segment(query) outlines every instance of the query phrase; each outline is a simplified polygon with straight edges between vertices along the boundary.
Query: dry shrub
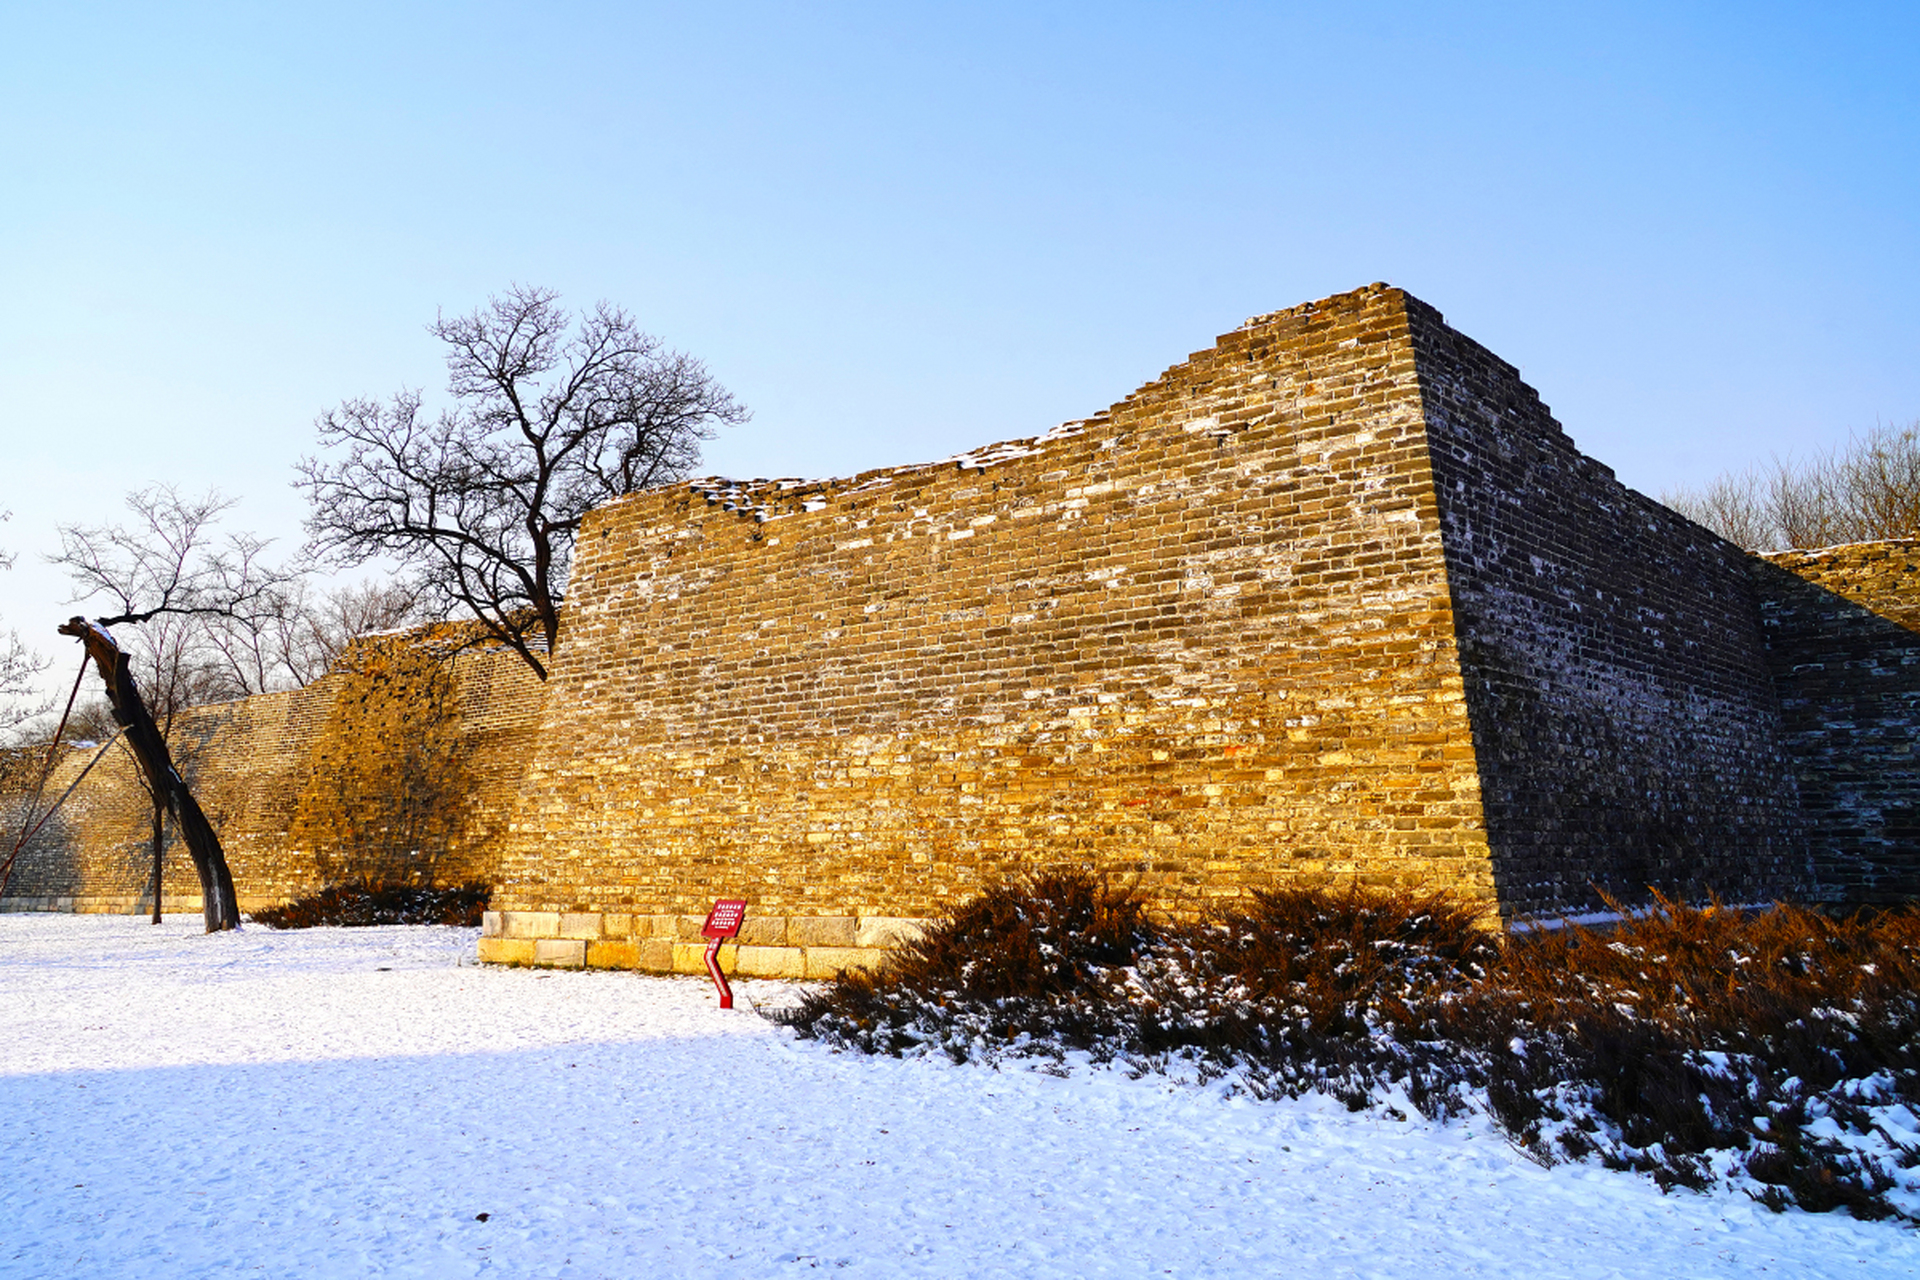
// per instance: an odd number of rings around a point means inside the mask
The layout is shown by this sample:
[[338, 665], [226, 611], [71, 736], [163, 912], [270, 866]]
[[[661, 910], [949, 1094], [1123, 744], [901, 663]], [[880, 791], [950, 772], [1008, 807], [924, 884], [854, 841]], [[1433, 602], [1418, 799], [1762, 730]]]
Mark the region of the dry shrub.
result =
[[1480, 926], [1481, 911], [1445, 895], [1352, 888], [1257, 893], [1251, 906], [1204, 925], [1173, 931], [1130, 974], [1136, 1050], [1152, 1055], [1181, 1053], [1199, 1060], [1202, 1076], [1239, 1066], [1250, 1089], [1263, 1096], [1325, 1089], [1359, 1110], [1380, 1082], [1407, 1080], [1416, 1097], [1427, 1092], [1436, 1012], [1441, 998], [1483, 975], [1500, 953], [1496, 937]]
[[851, 974], [811, 992], [779, 1019], [806, 1036], [871, 1053], [942, 1053], [956, 1061], [1032, 1056], [1059, 1062], [1076, 1049], [1139, 1072], [1183, 1067], [1204, 1079], [1230, 1073], [1258, 1097], [1325, 1090], [1359, 1110], [1392, 1084], [1427, 1115], [1484, 1109], [1519, 1147], [1544, 1163], [1586, 1157], [1651, 1174], [1664, 1187], [1731, 1182], [1772, 1208], [1848, 1209], [1857, 1217], [1908, 1216], [1888, 1192], [1920, 1201], [1920, 1023], [1920, 913], [1906, 910], [1836, 920], [1786, 905], [1752, 912], [1658, 901], [1652, 911], [1602, 930], [1574, 926], [1516, 934], [1504, 947], [1471, 907], [1442, 896], [1360, 890], [1274, 892], [1202, 926], [1156, 924], [1133, 895], [1071, 873], [998, 886], [975, 899], [876, 974]]
[[1783, 904], [1763, 911], [1696, 909], [1662, 899], [1651, 912], [1604, 931], [1574, 928], [1516, 938], [1493, 976], [1448, 1004], [1443, 1021], [1448, 1039], [1481, 1052], [1489, 1106], [1517, 1141], [1543, 1159], [1598, 1151], [1608, 1163], [1650, 1172], [1663, 1183], [1704, 1187], [1713, 1179], [1711, 1153], [1736, 1151], [1762, 1202], [1821, 1210], [1844, 1206], [1861, 1218], [1895, 1212], [1883, 1194], [1895, 1184], [1886, 1155], [1910, 1168], [1920, 1157], [1875, 1118], [1877, 1109], [1900, 1105], [1920, 1110], [1920, 950], [1920, 915], [1905, 910], [1835, 919]]
[[976, 1050], [1043, 1041], [1074, 1049], [1095, 1047], [1113, 1035], [1112, 1017], [1125, 1006], [1107, 987], [1157, 936], [1136, 897], [1080, 874], [1036, 876], [988, 889], [897, 953], [878, 975], [854, 971], [805, 995], [798, 1006], [776, 1016], [802, 1034], [870, 1052], [898, 1055], [924, 1046], [937, 1048], [960, 1062]]
[[479, 926], [492, 890], [487, 884], [475, 883], [444, 887], [365, 880], [358, 880], [327, 887], [319, 892], [281, 906], [252, 913], [251, 920], [277, 930], [329, 926], [367, 926], [401, 924], [433, 924], [472, 927]]

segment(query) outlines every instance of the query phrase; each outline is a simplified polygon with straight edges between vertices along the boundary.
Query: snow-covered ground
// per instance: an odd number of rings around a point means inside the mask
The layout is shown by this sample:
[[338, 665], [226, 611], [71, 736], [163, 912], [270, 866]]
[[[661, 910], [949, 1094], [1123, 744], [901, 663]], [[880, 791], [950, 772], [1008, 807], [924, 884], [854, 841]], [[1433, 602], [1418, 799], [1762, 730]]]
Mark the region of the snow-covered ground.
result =
[[[766, 1277], [835, 1269], [848, 1276], [1156, 1276], [1871, 1277], [1920, 1275], [1920, 1232], [1836, 1215], [1772, 1214], [1736, 1195], [1662, 1194], [1645, 1179], [1589, 1167], [1537, 1168], [1480, 1123], [1442, 1125], [1349, 1112], [1324, 1099], [1272, 1105], [1093, 1070], [1068, 1076], [853, 1057], [799, 1041], [748, 1011], [721, 1012], [705, 980], [475, 968], [472, 931], [424, 927], [203, 936], [194, 917], [154, 927], [125, 917], [0, 916], [0, 1277], [373, 1276]], [[746, 1000], [780, 1001], [777, 984], [740, 984]]]

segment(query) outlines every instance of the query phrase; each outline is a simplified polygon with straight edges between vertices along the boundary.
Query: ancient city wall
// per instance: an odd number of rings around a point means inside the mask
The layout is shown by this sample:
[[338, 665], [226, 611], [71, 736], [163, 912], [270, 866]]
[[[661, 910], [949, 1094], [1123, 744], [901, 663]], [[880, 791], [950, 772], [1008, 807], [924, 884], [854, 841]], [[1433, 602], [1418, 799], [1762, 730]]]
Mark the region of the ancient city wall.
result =
[[[1575, 448], [1517, 372], [1400, 291], [1378, 286], [1255, 319], [1095, 417], [949, 460], [829, 481], [706, 481], [633, 495], [591, 514], [581, 534], [553, 677], [544, 687], [504, 651], [445, 660], [449, 630], [364, 640], [310, 688], [187, 713], [173, 734], [179, 755], [226, 844], [243, 905], [251, 910], [357, 875], [489, 880], [496, 887], [479, 954], [498, 961], [698, 969], [700, 918], [717, 896], [748, 899], [747, 927], [726, 962], [745, 974], [820, 976], [862, 962], [989, 883], [1030, 870], [1086, 866], [1133, 885], [1161, 912], [1191, 918], [1260, 888], [1350, 882], [1449, 889], [1512, 916], [1590, 906], [1598, 893], [1892, 901], [1920, 891], [1920, 540], [1752, 558], [1628, 489]], [[147, 805], [125, 752], [113, 748], [23, 860], [4, 906], [104, 910], [141, 907], [149, 862]], [[37, 757], [0, 757], [0, 801], [29, 785]], [[166, 896], [181, 910], [199, 903], [186, 859], [174, 854]], [[63, 757], [49, 793], [63, 791], [92, 752]]]
[[1444, 887], [1484, 899], [1493, 891], [1402, 293], [1380, 287], [1253, 321], [1095, 418], [948, 462], [816, 484], [765, 482], [640, 493], [594, 513], [584, 529], [546, 712], [504, 857], [483, 957], [658, 966], [692, 964], [691, 930], [715, 896], [742, 895], [752, 903], [743, 971], [826, 972], [885, 940], [897, 922], [935, 916], [990, 881], [1039, 867], [1083, 864], [1137, 884], [1159, 909], [1188, 916], [1259, 887], [1344, 881]]
[[[507, 800], [528, 753], [541, 685], [508, 653], [468, 653], [444, 663], [432, 637], [379, 637], [356, 642], [327, 676], [302, 689], [184, 711], [172, 725], [170, 749], [222, 839], [243, 910], [257, 910], [354, 876], [435, 877], [443, 882], [490, 878]], [[151, 807], [130, 754], [117, 742], [109, 747], [40, 835], [22, 852], [2, 906], [8, 910], [145, 911], [151, 904]], [[41, 750], [11, 752], [0, 780], [0, 803], [14, 820], [45, 764]], [[201, 893], [190, 863], [169, 833], [163, 894], [167, 910], [199, 910]], [[41, 806], [65, 793], [98, 753], [89, 747], [63, 750]]]
[[1759, 593], [1773, 677], [1793, 760], [1821, 897], [1842, 902], [1890, 903], [1920, 897], [1920, 632], [1920, 541], [1904, 540], [1773, 554], [1749, 564]]
[[322, 884], [357, 877], [429, 880], [444, 884], [495, 878], [500, 842], [525, 763], [535, 752], [539, 706], [546, 690], [517, 656], [501, 647], [446, 656], [448, 637], [430, 632], [422, 636], [394, 636], [354, 645], [327, 676], [337, 684], [329, 716], [305, 752], [285, 844], [311, 861], [311, 876]]
[[1410, 299], [1424, 409], [1482, 787], [1482, 804], [1502, 903], [1523, 914], [1596, 904], [1599, 893], [1641, 902], [1651, 888], [1693, 900], [1711, 891], [1731, 902], [1762, 902], [1804, 891], [1809, 875], [1795, 791], [1745, 553], [1618, 483], [1609, 469], [1580, 453], [1513, 367], [1447, 326], [1433, 309]]

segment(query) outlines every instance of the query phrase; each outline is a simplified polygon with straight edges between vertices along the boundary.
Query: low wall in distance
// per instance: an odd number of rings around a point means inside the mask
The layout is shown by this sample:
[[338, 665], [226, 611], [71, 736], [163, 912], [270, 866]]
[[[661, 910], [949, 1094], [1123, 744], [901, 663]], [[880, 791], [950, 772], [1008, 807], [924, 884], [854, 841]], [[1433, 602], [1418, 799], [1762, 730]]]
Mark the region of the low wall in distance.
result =
[[[174, 718], [169, 749], [222, 840], [243, 911], [279, 904], [338, 881], [362, 876], [454, 882], [492, 879], [504, 817], [531, 744], [542, 686], [509, 652], [471, 652], [443, 662], [434, 636], [409, 634], [356, 640], [325, 677], [301, 689], [186, 710]], [[0, 910], [150, 911], [153, 810], [129, 751], [113, 742], [43, 831], [23, 849]], [[16, 821], [47, 758], [40, 748], [10, 752], [0, 773], [0, 809]], [[162, 894], [167, 910], [200, 910], [200, 888], [188, 857], [168, 833]], [[64, 748], [45, 789], [41, 810], [75, 783], [98, 752], [93, 745]]]

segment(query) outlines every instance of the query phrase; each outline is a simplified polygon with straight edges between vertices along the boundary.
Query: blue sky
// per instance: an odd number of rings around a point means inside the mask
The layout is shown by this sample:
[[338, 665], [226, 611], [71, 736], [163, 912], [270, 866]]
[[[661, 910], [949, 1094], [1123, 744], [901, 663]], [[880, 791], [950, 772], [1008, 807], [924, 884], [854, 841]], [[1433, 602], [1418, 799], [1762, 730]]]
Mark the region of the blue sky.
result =
[[423, 324], [517, 280], [620, 303], [672, 344], [701, 356], [756, 416], [709, 447], [709, 470], [734, 475], [830, 475], [942, 456], [1098, 410], [1248, 316], [1382, 279], [1410, 289], [1523, 370], [1581, 447], [1650, 493], [1920, 413], [1920, 5], [1101, 5], [335, 4], [7, 7], [0, 58], [0, 405], [2, 544], [23, 554], [0, 584], [0, 620], [38, 639], [67, 610], [63, 579], [34, 563], [58, 523], [114, 515], [122, 491], [158, 479], [242, 496], [236, 523], [297, 541], [301, 502], [286, 483], [319, 411], [347, 396], [440, 385], [439, 355]]

